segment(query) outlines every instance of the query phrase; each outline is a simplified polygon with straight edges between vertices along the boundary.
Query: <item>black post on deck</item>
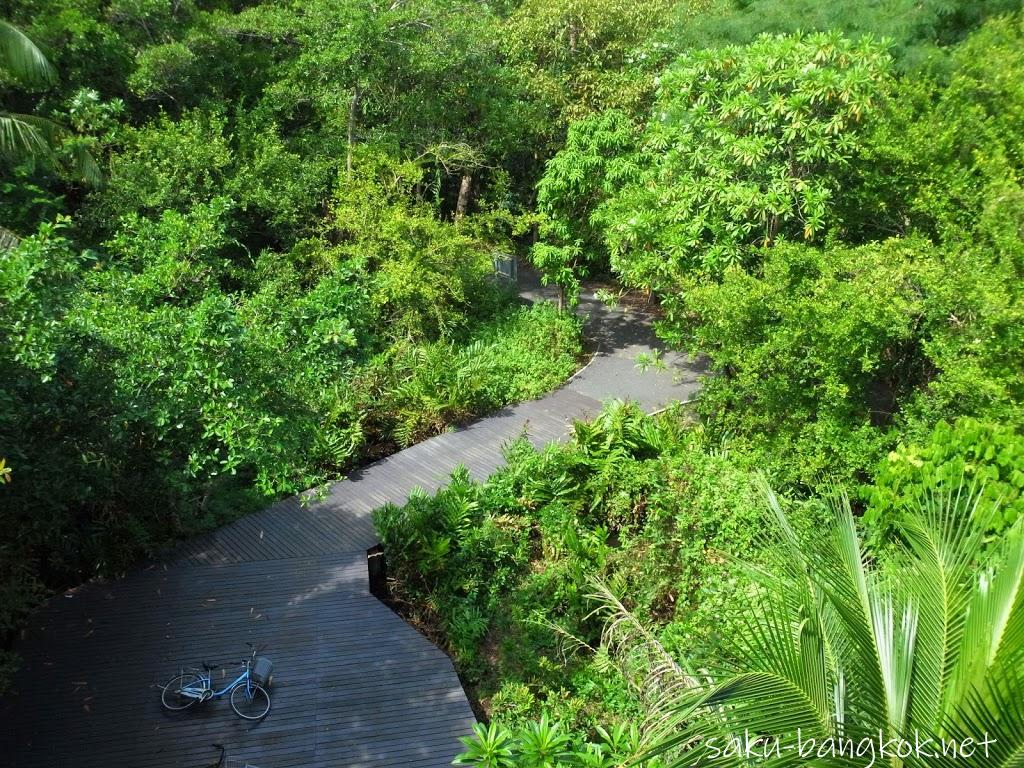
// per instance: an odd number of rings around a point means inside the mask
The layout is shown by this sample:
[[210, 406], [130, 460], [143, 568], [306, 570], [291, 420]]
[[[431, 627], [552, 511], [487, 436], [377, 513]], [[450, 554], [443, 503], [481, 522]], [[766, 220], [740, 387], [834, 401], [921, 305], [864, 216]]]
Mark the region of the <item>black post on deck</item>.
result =
[[390, 598], [387, 580], [386, 562], [382, 545], [378, 544], [367, 550], [367, 562], [370, 593], [378, 599], [384, 601]]

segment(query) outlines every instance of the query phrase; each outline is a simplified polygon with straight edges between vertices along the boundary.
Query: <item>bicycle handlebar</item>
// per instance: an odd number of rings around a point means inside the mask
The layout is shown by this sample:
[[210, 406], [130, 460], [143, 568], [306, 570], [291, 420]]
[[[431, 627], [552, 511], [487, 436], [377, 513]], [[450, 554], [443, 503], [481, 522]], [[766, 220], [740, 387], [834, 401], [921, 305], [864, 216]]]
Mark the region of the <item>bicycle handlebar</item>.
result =
[[251, 642], [247, 642], [246, 645], [252, 649], [252, 653], [248, 663], [255, 661], [257, 654], [265, 650], [267, 646], [265, 645], [255, 645]]

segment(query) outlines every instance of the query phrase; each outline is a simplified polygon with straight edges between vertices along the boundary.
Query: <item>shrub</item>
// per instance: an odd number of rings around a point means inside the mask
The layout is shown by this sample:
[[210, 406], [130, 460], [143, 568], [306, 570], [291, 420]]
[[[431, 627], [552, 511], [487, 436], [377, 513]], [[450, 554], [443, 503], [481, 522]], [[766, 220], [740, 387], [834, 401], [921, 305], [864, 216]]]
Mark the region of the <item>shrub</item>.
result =
[[416, 622], [425, 623], [452, 655], [459, 670], [497, 722], [514, 726], [548, 711], [574, 733], [586, 733], [610, 719], [637, 717], [638, 697], [607, 656], [592, 652], [600, 646], [601, 624], [592, 615], [591, 578], [607, 579], [638, 614], [675, 641], [672, 648], [691, 659], [706, 659], [730, 628], [727, 607], [732, 599], [727, 554], [754, 551], [759, 511], [746, 471], [727, 456], [708, 452], [702, 429], [687, 427], [684, 413], [669, 412], [653, 419], [626, 403], [610, 403], [593, 422], [577, 424], [569, 444], [536, 451], [524, 440], [510, 447], [507, 466], [482, 484], [469, 483], [464, 473], [456, 473], [450, 486], [431, 498], [416, 496], [404, 507], [386, 506], [374, 516], [396, 579], [396, 600]]
[[369, 371], [359, 374], [372, 380], [370, 395], [382, 422], [378, 427], [386, 438], [404, 447], [478, 414], [539, 396], [563, 382], [576, 368], [582, 351], [580, 341], [580, 322], [575, 316], [558, 313], [551, 305], [542, 304], [528, 307], [507, 308], [456, 341], [440, 341], [430, 344], [399, 343], [371, 362]]
[[850, 478], [871, 468], [893, 438], [885, 434], [901, 404], [925, 382], [930, 364], [923, 350], [930, 328], [927, 321], [933, 310], [925, 290], [942, 264], [942, 256], [924, 241], [890, 241], [857, 249], [835, 248], [822, 250], [800, 245], [781, 245], [767, 252], [761, 274], [729, 273], [720, 283], [695, 286], [687, 295], [687, 306], [694, 315], [696, 345], [708, 353], [718, 375], [708, 380], [699, 406], [717, 435], [732, 434], [758, 452], [762, 464], [786, 482], [812, 487], [831, 478]]
[[963, 486], [977, 490], [982, 508], [999, 510], [991, 519], [992, 531], [998, 533], [1015, 523], [1024, 511], [1024, 438], [1013, 427], [983, 422], [969, 418], [960, 418], [952, 424], [940, 420], [925, 444], [901, 444], [880, 463], [876, 471], [863, 521], [877, 538], [890, 533], [904, 511], [922, 507], [933, 494], [948, 494]]

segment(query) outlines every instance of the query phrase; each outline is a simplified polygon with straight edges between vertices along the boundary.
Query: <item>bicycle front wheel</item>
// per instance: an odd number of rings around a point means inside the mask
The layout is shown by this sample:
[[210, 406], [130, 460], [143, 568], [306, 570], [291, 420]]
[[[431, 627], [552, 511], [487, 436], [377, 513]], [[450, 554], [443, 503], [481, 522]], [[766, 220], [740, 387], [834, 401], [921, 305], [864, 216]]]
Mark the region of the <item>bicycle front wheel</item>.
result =
[[261, 686], [256, 684], [246, 685], [242, 684], [236, 687], [231, 691], [230, 702], [232, 708], [238, 716], [248, 720], [259, 720], [267, 715], [271, 706], [270, 694]]
[[183, 673], [171, 679], [164, 687], [161, 698], [163, 707], [172, 711], [178, 711], [183, 710], [203, 699], [206, 689], [205, 681], [198, 675], [190, 673]]

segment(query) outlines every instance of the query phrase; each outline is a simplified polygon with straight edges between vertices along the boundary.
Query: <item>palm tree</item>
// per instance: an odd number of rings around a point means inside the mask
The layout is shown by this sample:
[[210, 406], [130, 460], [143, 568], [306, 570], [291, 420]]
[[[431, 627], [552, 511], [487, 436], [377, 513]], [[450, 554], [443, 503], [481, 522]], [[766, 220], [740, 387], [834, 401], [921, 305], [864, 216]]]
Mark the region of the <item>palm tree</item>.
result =
[[[63, 126], [46, 118], [0, 110], [0, 154], [16, 161], [39, 159], [52, 165], [59, 165], [55, 149], [61, 139], [67, 132]], [[56, 80], [56, 71], [39, 48], [18, 28], [4, 21], [0, 21], [0, 67], [18, 82], [26, 86], [48, 85]], [[73, 172], [85, 181], [95, 184], [101, 180], [101, 172], [91, 156], [82, 146], [73, 150]]]
[[[832, 506], [831, 524], [802, 538], [795, 533], [773, 493], [764, 489], [786, 558], [781, 574], [747, 566], [752, 581], [734, 652], [720, 670], [682, 672], [665, 685], [665, 665], [659, 666], [661, 696], [648, 732], [647, 757], [657, 756], [667, 765], [747, 766], [752, 765], [867, 765], [873, 755], [876, 765], [945, 767], [973, 765], [995, 768], [1024, 765], [1024, 521], [1019, 521], [997, 541], [988, 541], [986, 521], [995, 511], [980, 508], [979, 496], [965, 490], [931, 497], [901, 519], [895, 553], [867, 552], [862, 544], [847, 500], [841, 496]], [[610, 635], [635, 639], [635, 622], [607, 592], [602, 594]], [[893, 738], [914, 746], [913, 754], [898, 756], [908, 748]]]

